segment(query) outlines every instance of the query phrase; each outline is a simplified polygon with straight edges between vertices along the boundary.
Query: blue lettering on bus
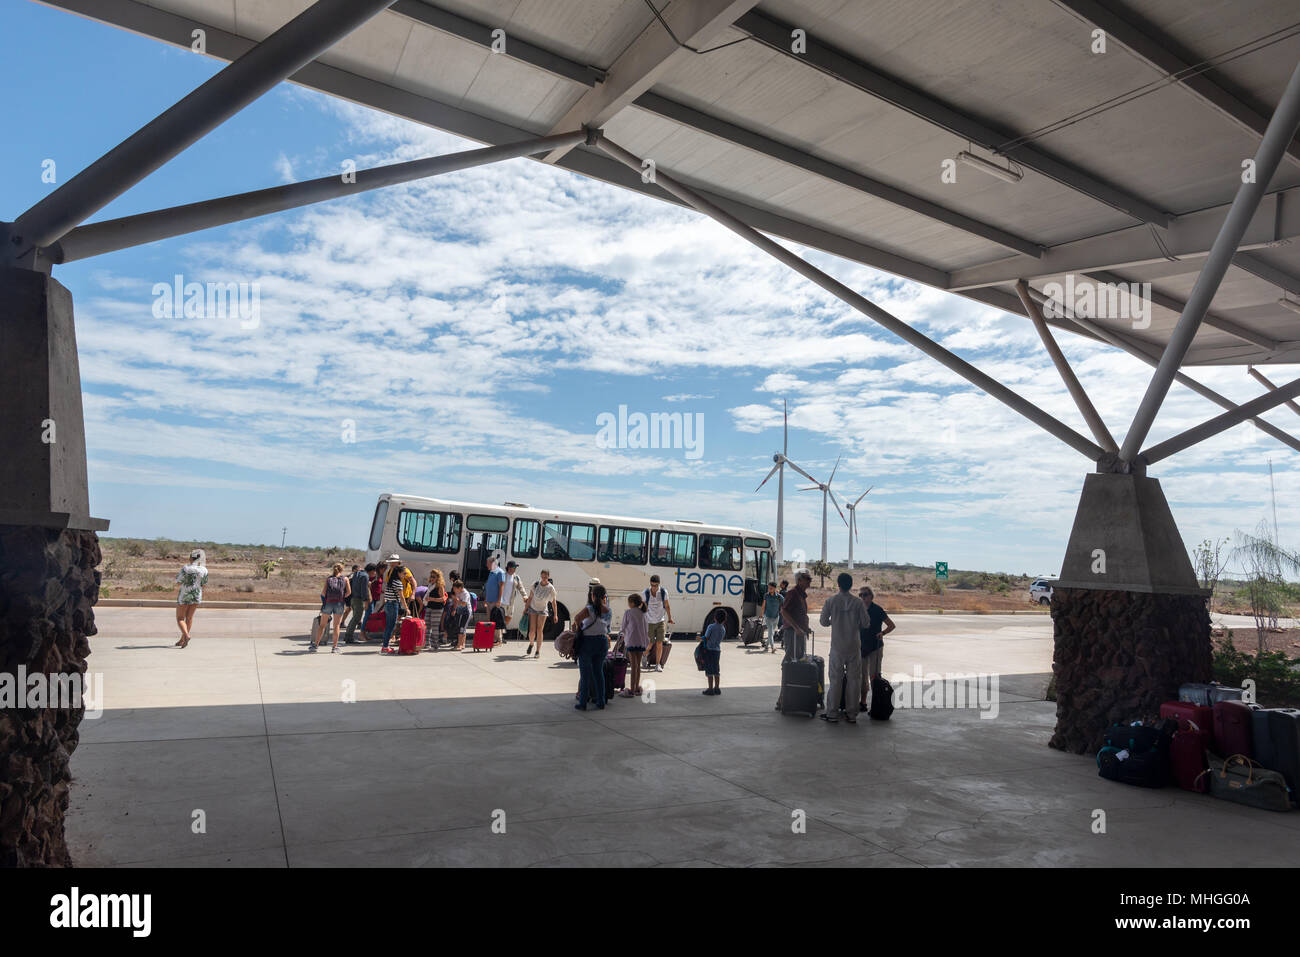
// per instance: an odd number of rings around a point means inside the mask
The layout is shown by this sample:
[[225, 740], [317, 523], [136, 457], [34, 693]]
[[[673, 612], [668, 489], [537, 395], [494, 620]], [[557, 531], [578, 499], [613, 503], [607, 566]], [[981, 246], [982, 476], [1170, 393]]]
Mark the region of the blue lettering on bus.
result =
[[676, 589], [678, 593], [691, 595], [717, 594], [739, 596], [744, 594], [744, 581], [741, 575], [726, 575], [722, 573], [711, 573], [702, 575], [696, 571], [689, 572], [679, 569], [676, 574]]

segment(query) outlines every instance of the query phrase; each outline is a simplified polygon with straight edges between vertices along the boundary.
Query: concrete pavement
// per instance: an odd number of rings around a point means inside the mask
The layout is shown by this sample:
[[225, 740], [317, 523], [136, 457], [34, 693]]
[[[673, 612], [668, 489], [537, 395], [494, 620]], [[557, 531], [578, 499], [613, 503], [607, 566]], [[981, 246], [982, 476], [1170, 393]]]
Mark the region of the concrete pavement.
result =
[[[833, 725], [773, 712], [781, 659], [728, 643], [722, 655], [723, 696], [706, 698], [687, 643], [679, 643], [665, 673], [644, 676], [654, 700], [618, 699], [602, 712], [575, 712], [576, 666], [560, 662], [548, 643], [540, 661], [522, 660], [514, 643], [490, 653], [437, 653], [408, 658], [379, 656], [372, 645], [310, 655], [303, 651], [310, 612], [200, 609], [191, 647], [175, 650], [172, 615], [157, 608], [99, 608], [89, 668], [104, 675], [104, 715], [83, 722], [68, 829], [75, 860], [80, 865], [694, 865], [1214, 865], [1226, 842], [1253, 864], [1295, 864], [1300, 815], [1255, 811], [1174, 789], [1145, 791], [1100, 780], [1093, 760], [1048, 750], [1055, 705], [1041, 700], [1051, 659], [1051, 621], [1025, 616], [908, 615], [886, 645], [885, 673], [998, 673], [998, 716], [984, 719], [976, 709], [898, 710], [890, 722]], [[1106, 812], [1106, 834], [1092, 833], [1097, 809]]]

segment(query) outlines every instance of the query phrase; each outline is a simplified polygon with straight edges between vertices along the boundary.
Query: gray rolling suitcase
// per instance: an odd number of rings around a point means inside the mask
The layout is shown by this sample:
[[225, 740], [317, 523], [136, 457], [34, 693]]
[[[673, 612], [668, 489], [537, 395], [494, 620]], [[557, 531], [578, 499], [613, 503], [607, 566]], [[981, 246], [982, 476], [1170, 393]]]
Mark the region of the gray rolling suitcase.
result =
[[[804, 714], [814, 718], [824, 704], [825, 684], [825, 663], [823, 658], [811, 654], [802, 659], [782, 663], [781, 714]], [[814, 638], [810, 651], [816, 643]]]
[[1256, 760], [1264, 767], [1282, 774], [1290, 791], [1292, 803], [1300, 802], [1300, 710], [1287, 708], [1258, 709], [1252, 712], [1252, 728]]

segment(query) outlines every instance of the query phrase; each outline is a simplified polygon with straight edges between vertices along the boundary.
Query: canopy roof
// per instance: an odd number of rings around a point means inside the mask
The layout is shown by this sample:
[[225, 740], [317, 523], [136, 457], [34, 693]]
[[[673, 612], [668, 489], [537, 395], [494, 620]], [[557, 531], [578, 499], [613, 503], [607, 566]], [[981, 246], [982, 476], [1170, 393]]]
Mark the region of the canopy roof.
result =
[[[1148, 327], [1112, 316], [1092, 320], [1149, 354], [1163, 349], [1274, 107], [1300, 57], [1300, 20], [1293, 0], [1258, 0], [1190, 5], [1181, 0], [1002, 0], [671, 0], [447, 0], [399, 0], [293, 76], [294, 82], [485, 143], [504, 144], [590, 124], [758, 229], [1023, 315], [1013, 284], [1023, 277], [1038, 292], [1051, 282], [1151, 282], [1154, 303]], [[1186, 365], [1300, 362], [1300, 315], [1279, 304], [1300, 294], [1300, 142], [1293, 141], [1185, 359]], [[311, 5], [304, 0], [45, 0], [51, 5], [188, 48], [202, 27], [208, 54], [231, 61]], [[593, 146], [559, 148], [541, 160], [670, 201], [675, 200]], [[963, 162], [955, 165], [956, 182], [943, 182], [944, 163], [965, 150], [1023, 175], [1011, 184]], [[1094, 52], [1096, 29], [1105, 30], [1105, 52]], [[1064, 317], [1052, 324], [1090, 335]]]

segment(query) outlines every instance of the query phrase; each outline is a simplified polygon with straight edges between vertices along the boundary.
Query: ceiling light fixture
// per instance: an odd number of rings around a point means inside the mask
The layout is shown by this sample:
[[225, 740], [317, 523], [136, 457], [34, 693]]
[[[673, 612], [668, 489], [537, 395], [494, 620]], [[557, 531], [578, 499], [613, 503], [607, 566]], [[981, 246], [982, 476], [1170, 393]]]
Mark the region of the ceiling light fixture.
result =
[[1003, 167], [968, 151], [962, 151], [957, 154], [958, 161], [970, 166], [1004, 181], [1013, 184], [1020, 182], [1023, 177], [1023, 171]]

